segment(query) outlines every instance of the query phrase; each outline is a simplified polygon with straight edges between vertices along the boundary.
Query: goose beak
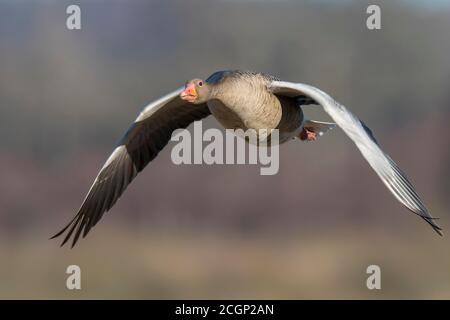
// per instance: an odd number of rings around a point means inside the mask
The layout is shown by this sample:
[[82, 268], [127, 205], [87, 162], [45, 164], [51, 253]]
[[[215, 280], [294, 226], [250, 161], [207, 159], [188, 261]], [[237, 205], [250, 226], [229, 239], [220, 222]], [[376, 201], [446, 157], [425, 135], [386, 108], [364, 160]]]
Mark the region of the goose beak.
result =
[[185, 100], [189, 102], [193, 102], [197, 99], [198, 95], [196, 91], [195, 86], [193, 83], [190, 83], [186, 85], [185, 89], [181, 92], [180, 97], [183, 100]]

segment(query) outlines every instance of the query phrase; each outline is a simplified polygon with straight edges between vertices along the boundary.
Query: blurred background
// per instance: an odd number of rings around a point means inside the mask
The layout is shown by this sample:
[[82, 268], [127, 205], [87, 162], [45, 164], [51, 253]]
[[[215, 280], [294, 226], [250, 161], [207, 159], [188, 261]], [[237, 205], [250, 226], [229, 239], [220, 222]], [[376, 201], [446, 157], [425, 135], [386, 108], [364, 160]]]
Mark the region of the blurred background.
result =
[[[134, 181], [116, 205], [84, 240], [72, 250], [49, 238], [72, 218], [96, 175], [116, 143], [144, 105], [196, 77], [205, 77], [219, 69], [245, 69], [270, 73], [289, 81], [305, 82], [320, 87], [363, 119], [372, 129], [381, 145], [408, 175], [445, 231], [450, 230], [450, 151], [449, 147], [450, 85], [450, 4], [445, 1], [263, 1], [253, 0], [127, 1], [123, 0], [59, 1], [0, 1], [0, 158], [0, 298], [46, 299], [51, 298], [281, 298], [293, 299], [360, 298], [450, 298], [450, 238], [437, 236], [427, 224], [401, 206], [378, 179], [350, 140], [338, 129], [314, 143], [287, 143], [280, 148], [280, 172], [274, 176], [260, 176], [257, 165], [173, 165], [170, 158], [171, 143]], [[65, 269], [70, 264], [82, 267], [82, 291], [67, 291]], [[81, 6], [82, 30], [69, 31], [66, 27], [66, 7], [72, 3]], [[371, 31], [366, 28], [366, 8], [370, 3], [381, 6], [381, 30]], [[381, 266], [381, 290], [366, 289], [366, 267], [372, 264]], [[308, 107], [306, 113], [318, 120], [329, 120], [320, 108]], [[207, 125], [219, 126], [212, 118]]]

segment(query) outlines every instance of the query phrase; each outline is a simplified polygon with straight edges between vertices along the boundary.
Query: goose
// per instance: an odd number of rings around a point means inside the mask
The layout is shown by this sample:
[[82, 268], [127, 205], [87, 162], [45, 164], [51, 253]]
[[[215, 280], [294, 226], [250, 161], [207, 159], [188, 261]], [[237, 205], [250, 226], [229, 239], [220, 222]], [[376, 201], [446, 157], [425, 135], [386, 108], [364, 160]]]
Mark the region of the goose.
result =
[[[192, 122], [200, 120], [210, 115], [214, 116], [222, 126], [228, 129], [278, 129], [280, 144], [295, 139], [303, 141], [313, 141], [337, 125], [353, 142], [384, 184], [400, 203], [427, 222], [442, 237], [442, 229], [436, 223], [405, 174], [387, 154], [382, 151], [371, 130], [344, 106], [319, 89], [307, 84], [282, 81], [276, 77], [262, 73], [235, 70], [233, 71], [216, 71], [205, 80], [199, 79], [188, 80], [185, 85], [146, 106], [131, 125], [99, 172], [74, 218], [59, 232], [50, 239], [65, 235], [61, 247], [72, 237], [72, 247], [76, 244], [80, 236], [84, 238], [103, 216], [105, 212], [109, 211], [137, 175], [168, 143], [174, 130], [188, 127]], [[306, 105], [319, 105], [333, 119], [334, 123], [321, 122], [305, 119], [301, 108]]]

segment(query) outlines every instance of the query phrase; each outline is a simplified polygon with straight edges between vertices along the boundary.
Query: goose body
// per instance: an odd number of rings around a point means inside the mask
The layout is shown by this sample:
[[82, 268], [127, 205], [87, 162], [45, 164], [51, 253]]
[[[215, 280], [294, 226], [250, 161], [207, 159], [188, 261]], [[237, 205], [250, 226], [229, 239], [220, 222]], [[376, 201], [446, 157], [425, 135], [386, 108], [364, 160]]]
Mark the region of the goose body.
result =
[[[135, 177], [164, 147], [170, 140], [173, 131], [180, 128], [185, 128], [194, 121], [202, 119], [212, 114], [223, 127], [231, 129], [267, 129], [278, 129], [281, 143], [297, 138], [303, 140], [312, 141], [335, 126], [339, 126], [355, 144], [363, 156], [385, 185], [400, 203], [427, 222], [438, 233], [442, 235], [441, 228], [437, 225], [407, 177], [390, 157], [382, 151], [369, 128], [345, 107], [319, 89], [305, 84], [282, 81], [275, 77], [260, 73], [237, 71], [219, 71], [214, 73], [205, 80], [195, 79], [188, 81], [185, 86], [159, 99], [145, 107], [127, 131], [116, 148], [101, 169], [88, 192], [78, 212], [68, 225], [52, 238], [66, 233], [62, 246], [72, 237], [72, 247], [76, 244], [80, 236], [85, 237], [107, 211], [112, 207]], [[325, 123], [305, 119], [301, 106], [319, 104], [336, 123]]]
[[209, 100], [207, 104], [211, 113], [225, 129], [253, 129], [257, 131], [261, 129], [271, 130], [272, 129], [279, 129], [280, 139], [281, 144], [296, 136], [300, 131], [303, 124], [303, 112], [300, 105], [296, 99], [282, 96], [278, 97], [273, 93], [267, 89], [271, 81], [277, 78], [259, 73], [222, 71], [214, 73], [205, 81], [215, 87], [214, 99]]

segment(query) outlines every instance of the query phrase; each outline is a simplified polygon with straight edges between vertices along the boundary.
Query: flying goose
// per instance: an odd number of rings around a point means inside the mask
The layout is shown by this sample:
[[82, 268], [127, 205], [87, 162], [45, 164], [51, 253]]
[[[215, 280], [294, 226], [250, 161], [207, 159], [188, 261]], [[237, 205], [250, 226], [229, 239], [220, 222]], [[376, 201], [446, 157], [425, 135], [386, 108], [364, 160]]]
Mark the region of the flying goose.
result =
[[[205, 80], [195, 79], [186, 82], [185, 86], [168, 94], [145, 107], [127, 131], [96, 177], [75, 217], [59, 232], [52, 239], [67, 232], [61, 246], [73, 236], [72, 248], [77, 242], [81, 234], [84, 238], [103, 216], [116, 202], [128, 185], [147, 164], [152, 161], [170, 140], [172, 132], [179, 128], [186, 128], [194, 121], [203, 119], [211, 114], [226, 128], [235, 129], [278, 129], [281, 143], [297, 138], [304, 141], [312, 141], [336, 125], [340, 127], [355, 144], [369, 164], [394, 196], [408, 209], [422, 218], [440, 235], [442, 229], [437, 225], [406, 176], [391, 158], [381, 150], [370, 129], [346, 108], [320, 89], [306, 84], [287, 82], [266, 74], [240, 71], [219, 71], [214, 73]], [[336, 124], [314, 121], [305, 119], [301, 106], [312, 104], [321, 105]]]

